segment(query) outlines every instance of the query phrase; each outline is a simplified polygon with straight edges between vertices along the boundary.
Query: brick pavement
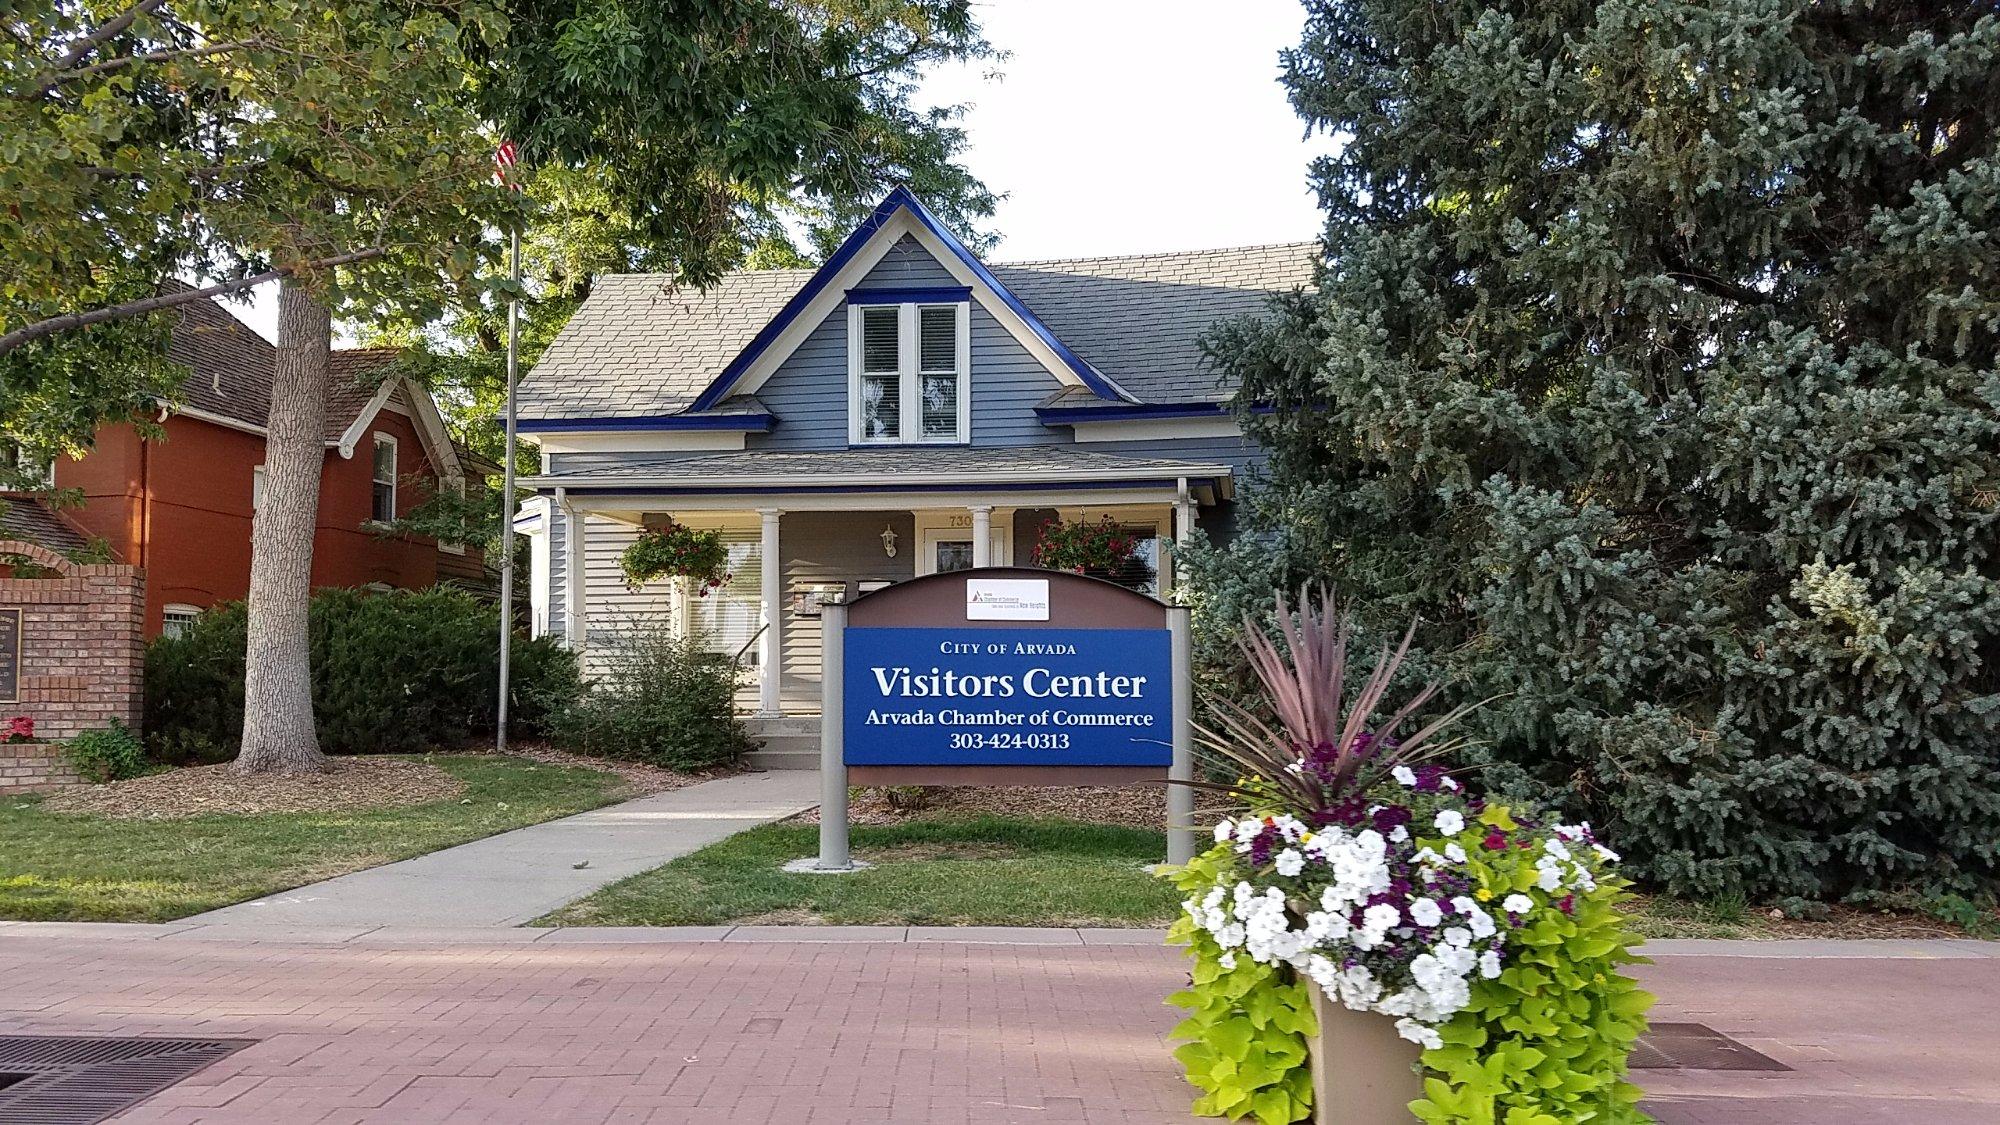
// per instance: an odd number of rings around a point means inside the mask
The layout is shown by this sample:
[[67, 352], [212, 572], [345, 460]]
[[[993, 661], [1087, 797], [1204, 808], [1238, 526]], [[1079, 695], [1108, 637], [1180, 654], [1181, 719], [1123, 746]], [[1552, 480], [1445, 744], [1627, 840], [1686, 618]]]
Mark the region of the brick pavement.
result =
[[[246, 941], [142, 927], [0, 927], [0, 1032], [245, 1036], [263, 1040], [118, 1118], [125, 1123], [765, 1122], [970, 1125], [992, 1122], [1105, 1125], [1187, 1121], [1188, 1096], [1163, 1042], [1175, 1016], [1159, 1002], [1182, 978], [1176, 953], [1148, 945], [733, 940], [517, 941]], [[1670, 955], [1644, 973], [1665, 1000], [1656, 1018], [1706, 1022], [1797, 1069], [1776, 1075], [1647, 1072], [1656, 1111], [1666, 1125], [1917, 1122], [1945, 1124], [2000, 1121], [2000, 1076], [1989, 1063], [2000, 1040], [2000, 1013], [1967, 999], [2000, 994], [2000, 957], [1816, 960]]]

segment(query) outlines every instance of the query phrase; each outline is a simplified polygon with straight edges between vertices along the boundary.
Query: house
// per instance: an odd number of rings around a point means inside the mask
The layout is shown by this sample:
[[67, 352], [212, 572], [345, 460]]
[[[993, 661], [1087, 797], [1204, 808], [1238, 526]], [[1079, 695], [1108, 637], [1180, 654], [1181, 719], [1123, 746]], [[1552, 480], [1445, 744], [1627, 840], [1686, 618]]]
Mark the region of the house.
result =
[[[169, 356], [192, 369], [180, 407], [162, 414], [163, 437], [143, 438], [130, 423], [102, 427], [86, 457], [58, 462], [52, 478], [56, 488], [81, 490], [85, 504], [53, 514], [76, 532], [103, 540], [117, 560], [144, 568], [147, 588], [146, 636], [174, 631], [208, 606], [248, 595], [252, 520], [260, 499], [274, 347], [215, 302], [186, 304], [171, 337]], [[482, 587], [487, 581], [481, 552], [407, 534], [382, 535], [379, 522], [407, 513], [435, 487], [460, 488], [489, 469], [453, 446], [430, 394], [406, 378], [382, 376], [397, 354], [388, 348], [334, 351], [312, 577], [314, 586], [421, 588], [447, 581]]]
[[[539, 445], [545, 465], [515, 523], [531, 540], [534, 628], [561, 636], [587, 660], [636, 620], [700, 631], [717, 653], [740, 656], [756, 672], [759, 715], [818, 709], [820, 602], [933, 571], [1028, 562], [1042, 528], [1054, 519], [1113, 520], [1140, 541], [1135, 585], [1151, 588], [1172, 571], [1176, 542], [1228, 533], [1237, 483], [1258, 456], [1224, 405], [1231, 393], [1204, 364], [1197, 338], [1221, 319], [1265, 313], [1272, 296], [1309, 283], [1319, 248], [1311, 244], [986, 266], [907, 191], [896, 189], [818, 270], [737, 271], [706, 292], [675, 290], [655, 275], [604, 276], [520, 386], [520, 432]], [[732, 580], [706, 597], [689, 597], [666, 582], [629, 589], [618, 558], [643, 526], [666, 519], [721, 531], [730, 551]]]

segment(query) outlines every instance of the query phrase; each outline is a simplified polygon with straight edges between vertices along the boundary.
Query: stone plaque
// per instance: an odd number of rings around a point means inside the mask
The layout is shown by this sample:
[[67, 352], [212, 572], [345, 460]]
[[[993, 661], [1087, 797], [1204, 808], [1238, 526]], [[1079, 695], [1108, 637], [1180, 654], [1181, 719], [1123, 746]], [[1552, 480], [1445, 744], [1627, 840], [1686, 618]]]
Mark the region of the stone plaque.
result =
[[22, 610], [18, 608], [0, 609], [0, 703], [19, 703]]

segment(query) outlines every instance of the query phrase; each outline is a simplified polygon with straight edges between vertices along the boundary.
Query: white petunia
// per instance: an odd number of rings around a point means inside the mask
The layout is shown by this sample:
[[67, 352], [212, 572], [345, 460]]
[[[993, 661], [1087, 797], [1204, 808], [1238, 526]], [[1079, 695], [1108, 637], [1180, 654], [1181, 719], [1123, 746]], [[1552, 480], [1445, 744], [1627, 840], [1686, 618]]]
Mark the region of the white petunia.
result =
[[1595, 852], [1602, 860], [1614, 863], [1619, 862], [1621, 858], [1618, 853], [1600, 844], [1594, 844], [1593, 848]]
[[1225, 951], [1217, 957], [1218, 963], [1225, 970], [1233, 970], [1238, 966], [1234, 953]]
[[1440, 779], [1440, 786], [1447, 791], [1456, 792], [1462, 788], [1461, 784], [1456, 780], [1448, 776], [1445, 776]]
[[1285, 877], [1295, 877], [1303, 871], [1305, 864], [1304, 856], [1298, 851], [1288, 848], [1281, 851], [1274, 860], [1274, 867], [1278, 874]]
[[1407, 841], [1409, 838], [1409, 833], [1406, 825], [1398, 824], [1393, 827], [1390, 832], [1388, 837], [1391, 842], [1400, 843]]
[[1540, 875], [1537, 884], [1542, 890], [1552, 892], [1561, 888], [1562, 882], [1562, 873], [1555, 867], [1540, 868]]
[[1411, 920], [1420, 926], [1429, 927], [1437, 925], [1442, 918], [1442, 911], [1436, 902], [1427, 898], [1420, 898], [1409, 904], [1408, 911]]
[[1406, 1017], [1396, 1021], [1396, 1030], [1400, 1037], [1428, 1049], [1440, 1049], [1444, 1045], [1441, 1036], [1434, 1028]]
[[1502, 908], [1510, 914], [1525, 914], [1533, 908], [1533, 900], [1524, 894], [1514, 893], [1503, 899]]
[[1501, 956], [1497, 950], [1490, 949], [1481, 954], [1479, 961], [1479, 968], [1481, 975], [1484, 979], [1495, 979], [1501, 974]]
[[1435, 828], [1440, 834], [1448, 836], [1455, 835], [1462, 831], [1465, 826], [1464, 818], [1457, 810], [1445, 809], [1437, 813], [1434, 822]]
[[1546, 854], [1560, 861], [1567, 861], [1572, 857], [1568, 848], [1558, 840], [1551, 839], [1545, 842], [1545, 850]]
[[1473, 939], [1473, 934], [1468, 928], [1461, 926], [1454, 926], [1446, 929], [1444, 935], [1445, 941], [1452, 946], [1463, 948], [1469, 946]]
[[1467, 862], [1467, 855], [1463, 848], [1455, 841], [1447, 844], [1444, 850], [1445, 858], [1454, 863], [1462, 864]]
[[1227, 818], [1216, 823], [1212, 834], [1216, 843], [1224, 843], [1232, 839], [1235, 831], [1235, 823]]
[[1418, 781], [1414, 772], [1408, 765], [1398, 765], [1392, 769], [1391, 774], [1393, 779], [1405, 787], [1414, 787]]

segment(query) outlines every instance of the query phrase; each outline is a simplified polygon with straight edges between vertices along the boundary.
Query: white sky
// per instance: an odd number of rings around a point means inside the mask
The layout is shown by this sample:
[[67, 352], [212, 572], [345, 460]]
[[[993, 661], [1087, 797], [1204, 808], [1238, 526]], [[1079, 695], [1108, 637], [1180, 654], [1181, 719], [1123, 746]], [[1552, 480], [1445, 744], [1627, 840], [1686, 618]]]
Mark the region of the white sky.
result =
[[[1220, 247], [1312, 239], [1322, 222], [1306, 183], [1307, 163], [1332, 147], [1324, 137], [1307, 139], [1278, 82], [1278, 51], [1299, 41], [1303, 8], [1293, 0], [1000, 0], [979, 5], [979, 15], [994, 46], [1013, 55], [1004, 62], [947, 68], [928, 77], [920, 97], [930, 104], [970, 103], [968, 165], [1003, 199], [992, 225], [1004, 238], [991, 258], [1006, 261]], [[230, 308], [267, 337], [274, 333], [275, 286], [251, 305]]]

